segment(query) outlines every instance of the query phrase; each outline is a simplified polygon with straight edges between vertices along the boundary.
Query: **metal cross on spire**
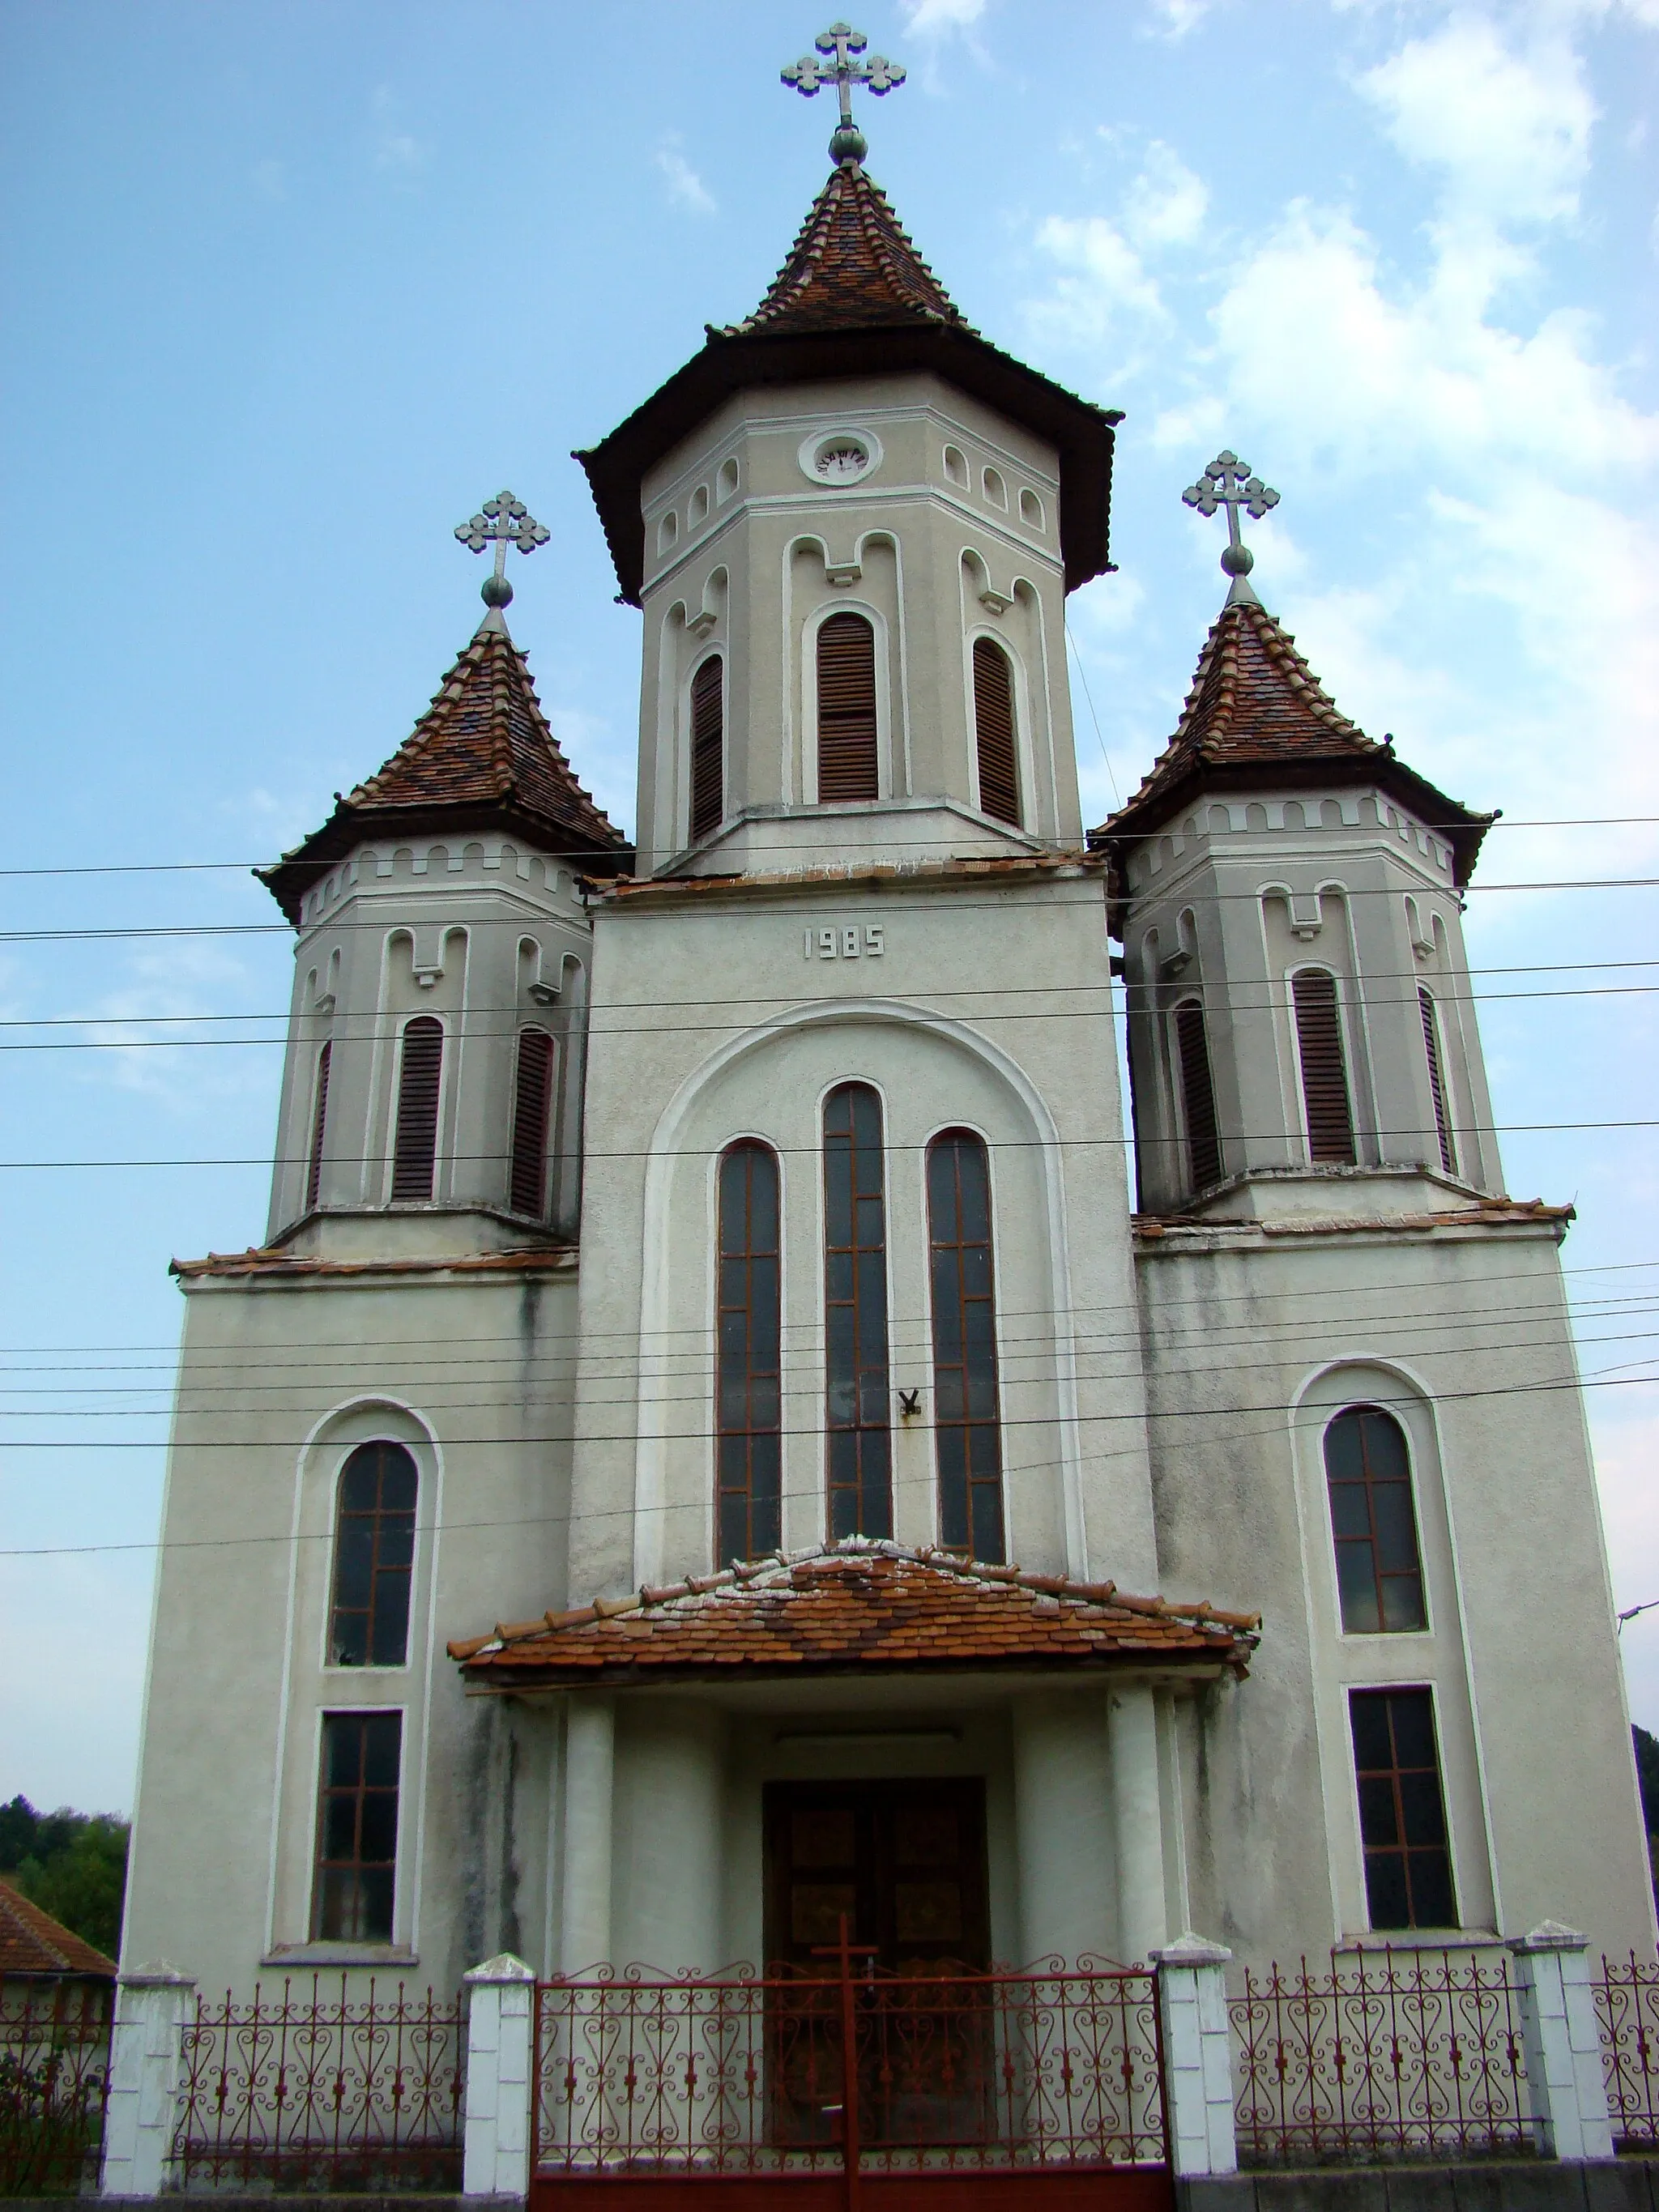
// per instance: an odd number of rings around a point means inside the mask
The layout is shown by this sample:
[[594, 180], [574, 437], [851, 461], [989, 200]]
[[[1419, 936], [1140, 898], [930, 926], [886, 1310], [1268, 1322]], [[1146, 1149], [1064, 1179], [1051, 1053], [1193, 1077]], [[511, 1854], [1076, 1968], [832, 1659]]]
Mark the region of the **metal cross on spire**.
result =
[[794, 87], [803, 96], [813, 96], [822, 85], [835, 84], [840, 95], [840, 123], [830, 143], [830, 157], [840, 165], [861, 161], [867, 151], [867, 143], [853, 121], [850, 89], [854, 83], [866, 85], [878, 98], [905, 82], [906, 69], [876, 54], [865, 62], [856, 59], [867, 51], [867, 36], [840, 20], [815, 39], [816, 55], [807, 55], [781, 70], [781, 82]]
[[480, 511], [454, 530], [455, 538], [476, 554], [493, 541], [495, 547], [495, 568], [481, 587], [481, 597], [491, 610], [504, 609], [513, 599], [514, 591], [504, 573], [508, 544], [514, 544], [526, 556], [550, 541], [550, 532], [529, 515], [526, 507], [507, 489], [483, 503]]
[[1254, 564], [1254, 556], [1242, 540], [1239, 519], [1241, 509], [1258, 520], [1279, 502], [1279, 494], [1250, 472], [1249, 465], [1225, 449], [1205, 470], [1196, 483], [1182, 493], [1182, 501], [1206, 518], [1213, 515], [1220, 506], [1226, 507], [1230, 538], [1220, 556], [1220, 567], [1234, 580], [1228, 601], [1256, 597], [1246, 579]]

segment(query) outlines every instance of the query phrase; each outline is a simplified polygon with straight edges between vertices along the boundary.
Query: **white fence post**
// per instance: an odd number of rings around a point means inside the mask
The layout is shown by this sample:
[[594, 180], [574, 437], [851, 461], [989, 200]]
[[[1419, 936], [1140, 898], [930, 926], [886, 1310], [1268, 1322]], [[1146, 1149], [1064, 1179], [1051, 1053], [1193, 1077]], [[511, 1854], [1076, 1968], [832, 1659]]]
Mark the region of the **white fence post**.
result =
[[1173, 2172], [1179, 2177], [1232, 2174], [1237, 2171], [1230, 2033], [1224, 1970], [1231, 1951], [1188, 1931], [1172, 1943], [1152, 1952], [1157, 1968]]
[[1547, 1921], [1507, 1945], [1516, 1960], [1528, 2083], [1543, 2153], [1567, 2161], [1610, 2160], [1614, 2156], [1598, 2026], [1589, 1983], [1585, 1936], [1559, 1923]]
[[161, 1961], [120, 1977], [112, 2039], [109, 2091], [106, 2112], [100, 2186], [102, 2195], [127, 2197], [158, 2197], [167, 2179], [180, 2083], [183, 2031], [193, 2005], [196, 1980]]
[[463, 2188], [467, 2197], [527, 2199], [531, 2166], [533, 2057], [532, 2002], [536, 1975], [522, 1960], [503, 1953], [470, 1971], [463, 1978], [469, 1992]]

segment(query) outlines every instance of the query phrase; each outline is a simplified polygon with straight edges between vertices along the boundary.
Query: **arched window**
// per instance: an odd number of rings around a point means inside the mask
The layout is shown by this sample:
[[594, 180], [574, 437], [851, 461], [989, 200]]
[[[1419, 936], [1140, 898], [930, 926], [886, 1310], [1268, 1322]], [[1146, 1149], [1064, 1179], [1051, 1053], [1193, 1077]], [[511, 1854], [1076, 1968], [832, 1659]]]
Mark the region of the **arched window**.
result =
[[985, 813], [1018, 827], [1019, 817], [1012, 670], [1006, 653], [990, 639], [981, 637], [974, 641], [972, 660], [980, 806]]
[[717, 1565], [736, 1559], [748, 1561], [781, 1544], [780, 1207], [777, 1158], [765, 1146], [745, 1140], [727, 1150], [720, 1169], [716, 1406]]
[[337, 1666], [401, 1666], [406, 1663], [417, 1490], [417, 1473], [410, 1453], [399, 1443], [376, 1441], [359, 1445], [347, 1459], [339, 1484], [327, 1663]]
[[1437, 1016], [1434, 1000], [1427, 989], [1419, 987], [1418, 994], [1427, 1068], [1441, 1164], [1446, 1175], [1456, 1175], [1456, 1158], [1440, 1049]]
[[419, 1017], [405, 1024], [403, 1033], [394, 1146], [392, 1195], [393, 1200], [428, 1200], [432, 1199], [435, 1164], [443, 1042], [443, 1025], [435, 1017]]
[[874, 634], [868, 619], [848, 611], [830, 616], [820, 624], [817, 638], [817, 802], [823, 804], [876, 799], [879, 795]]
[[1182, 1097], [1191, 1186], [1195, 1193], [1222, 1179], [1223, 1169], [1204, 1008], [1196, 999], [1184, 1001], [1175, 1009], [1175, 1024]]
[[867, 1085], [848, 1082], [830, 1092], [824, 1107], [826, 1413], [830, 1537], [834, 1540], [857, 1534], [879, 1538], [891, 1534], [890, 1432], [882, 1116], [878, 1095]]
[[545, 1178], [555, 1052], [554, 1039], [544, 1030], [532, 1026], [521, 1030], [519, 1036], [511, 1146], [509, 1199], [513, 1211], [540, 1218], [545, 1211]]
[[1353, 1164], [1356, 1158], [1335, 979], [1327, 969], [1309, 969], [1299, 971], [1291, 979], [1310, 1158], [1315, 1162]]
[[314, 1082], [314, 1096], [305, 1204], [307, 1212], [315, 1208], [319, 1200], [323, 1161], [332, 1040], [324, 1042], [317, 1059]]
[[724, 813], [723, 766], [724, 726], [723, 707], [723, 659], [718, 654], [705, 659], [695, 672], [690, 686], [690, 794], [689, 841], [696, 842], [718, 828]]
[[927, 1160], [936, 1439], [941, 1542], [984, 1561], [1001, 1561], [1005, 1553], [990, 1189], [986, 1146], [977, 1134], [953, 1129], [933, 1139]]
[[1348, 1407], [1332, 1420], [1324, 1434], [1324, 1455], [1343, 1630], [1349, 1634], [1423, 1630], [1427, 1625], [1407, 1443], [1399, 1421], [1378, 1407]]

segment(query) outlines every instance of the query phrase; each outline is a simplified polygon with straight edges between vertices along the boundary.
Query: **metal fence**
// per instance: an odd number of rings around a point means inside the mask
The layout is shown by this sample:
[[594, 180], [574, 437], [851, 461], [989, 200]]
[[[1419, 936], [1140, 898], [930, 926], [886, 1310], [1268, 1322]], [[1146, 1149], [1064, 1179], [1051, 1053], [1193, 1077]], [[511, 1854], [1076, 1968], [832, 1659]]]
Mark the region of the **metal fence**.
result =
[[1639, 1960], [1632, 1951], [1627, 1962], [1602, 1959], [1601, 1977], [1592, 1985], [1601, 2039], [1610, 2119], [1617, 2148], [1644, 2151], [1659, 2147], [1659, 1963]]
[[1531, 2152], [1535, 2144], [1527, 2095], [1518, 1985], [1503, 1954], [1360, 1953], [1352, 1966], [1310, 1974], [1305, 1958], [1295, 1972], [1244, 1973], [1244, 1995], [1229, 2001], [1234, 2041], [1237, 2131], [1240, 2160], [1248, 2165], [1373, 2161], [1394, 2158]]
[[95, 2185], [108, 2088], [114, 1986], [112, 1983], [0, 1976], [0, 2197], [69, 2193]]
[[1004, 2171], [1165, 2163], [1166, 2132], [1155, 1978], [1150, 1972], [1056, 1962], [1017, 1972], [894, 1976], [866, 1967], [816, 1978], [782, 1969], [714, 1979], [655, 1977], [641, 1971], [541, 1984], [536, 1998], [536, 2161], [538, 2172], [761, 2174], [841, 2170]]
[[400, 1982], [393, 1997], [382, 1996], [371, 1979], [366, 1995], [351, 1996], [343, 1972], [337, 1997], [319, 1975], [305, 1984], [284, 1980], [279, 1999], [256, 1985], [250, 2001], [198, 2002], [183, 2033], [180, 2105], [173, 2144], [176, 2179], [185, 2188], [237, 2183], [295, 2190], [458, 2190], [461, 2182], [465, 2018], [460, 1999], [410, 1996]]

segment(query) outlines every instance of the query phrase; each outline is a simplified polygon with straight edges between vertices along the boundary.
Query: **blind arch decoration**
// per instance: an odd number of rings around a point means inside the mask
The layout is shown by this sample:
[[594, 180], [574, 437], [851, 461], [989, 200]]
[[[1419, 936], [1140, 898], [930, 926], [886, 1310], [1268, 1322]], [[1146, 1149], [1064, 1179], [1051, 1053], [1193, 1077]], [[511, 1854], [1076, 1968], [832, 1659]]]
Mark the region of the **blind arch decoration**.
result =
[[1198, 999], [1182, 1001], [1174, 1012], [1176, 1051], [1191, 1188], [1195, 1193], [1221, 1180], [1224, 1172], [1204, 1006]]
[[935, 1423], [940, 1542], [980, 1560], [1001, 1563], [1006, 1556], [990, 1180], [986, 1144], [971, 1130], [954, 1129], [939, 1133], [928, 1147], [927, 1163]]
[[753, 1139], [730, 1146], [720, 1162], [718, 1192], [716, 1437], [716, 1566], [735, 1559], [750, 1560], [781, 1546], [781, 1242], [778, 1163], [769, 1148]]
[[1336, 981], [1330, 970], [1308, 968], [1292, 975], [1291, 990], [1310, 1159], [1315, 1163], [1354, 1164], [1356, 1153]]
[[1376, 1406], [1354, 1406], [1340, 1412], [1325, 1430], [1323, 1449], [1343, 1632], [1348, 1634], [1413, 1632], [1428, 1627], [1414, 1503], [1409, 1450], [1404, 1431], [1393, 1415]]
[[875, 643], [873, 628], [867, 617], [848, 611], [829, 616], [819, 626], [816, 643], [817, 743], [817, 800], [821, 804], [874, 799], [879, 796]]
[[1428, 1076], [1440, 1158], [1443, 1172], [1451, 1176], [1457, 1173], [1456, 1154], [1440, 1048], [1439, 1024], [1434, 997], [1426, 988], [1419, 986], [1418, 994]]
[[1006, 652], [991, 638], [975, 638], [972, 651], [973, 687], [980, 811], [1018, 828], [1020, 824], [1012, 671]]
[[338, 1485], [328, 1656], [331, 1666], [401, 1667], [406, 1665], [418, 1482], [416, 1463], [407, 1448], [396, 1442], [378, 1440], [356, 1446], [344, 1462]]
[[690, 791], [688, 842], [696, 842], [716, 830], [724, 817], [724, 658], [717, 653], [702, 661], [693, 674], [690, 687]]
[[403, 1029], [393, 1154], [392, 1197], [394, 1201], [430, 1200], [434, 1194], [443, 1047], [443, 1025], [436, 1017], [421, 1016], [409, 1021]]
[[520, 1030], [518, 1042], [510, 1155], [509, 1200], [513, 1211], [540, 1218], [546, 1211], [545, 1182], [556, 1052], [553, 1036], [538, 1025]]
[[331, 1054], [331, 1039], [323, 1042], [316, 1060], [311, 1135], [304, 1209], [308, 1212], [315, 1208], [319, 1200], [324, 1156]]
[[872, 1086], [852, 1081], [830, 1091], [823, 1109], [825, 1218], [825, 1409], [829, 1534], [832, 1541], [854, 1534], [884, 1538], [892, 1534], [890, 1424], [882, 1107]]

